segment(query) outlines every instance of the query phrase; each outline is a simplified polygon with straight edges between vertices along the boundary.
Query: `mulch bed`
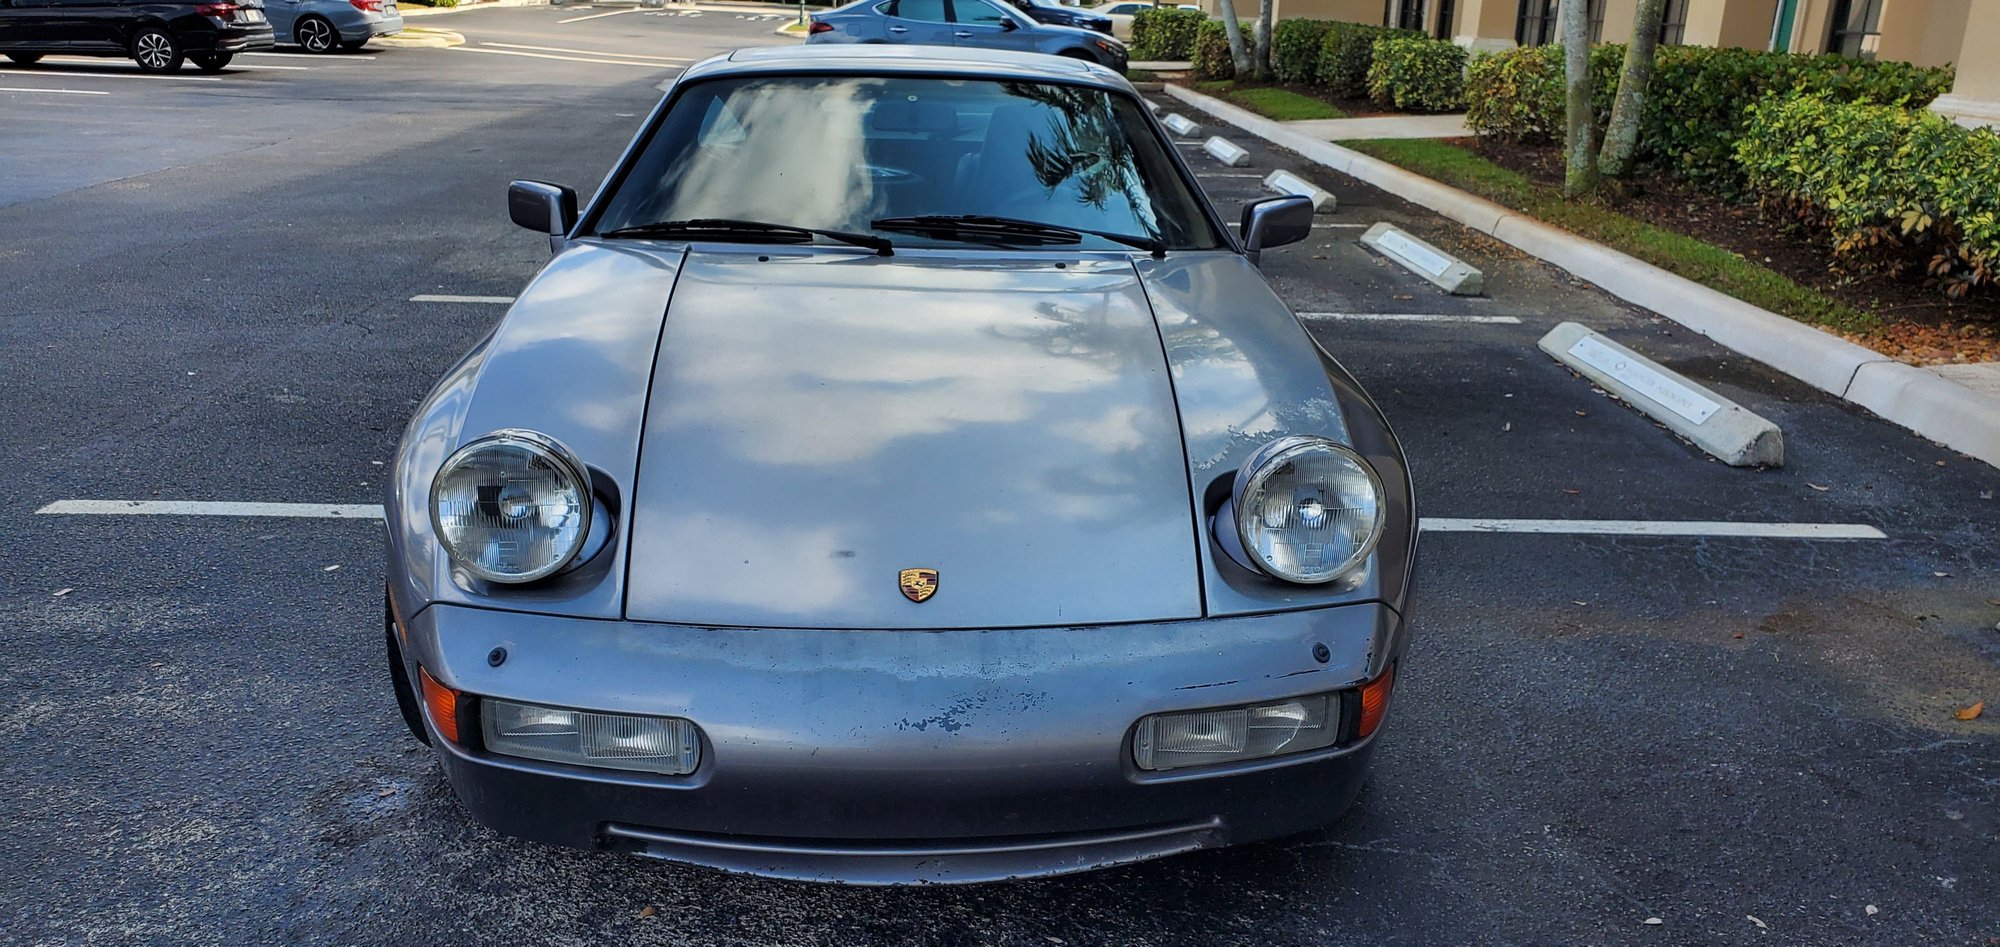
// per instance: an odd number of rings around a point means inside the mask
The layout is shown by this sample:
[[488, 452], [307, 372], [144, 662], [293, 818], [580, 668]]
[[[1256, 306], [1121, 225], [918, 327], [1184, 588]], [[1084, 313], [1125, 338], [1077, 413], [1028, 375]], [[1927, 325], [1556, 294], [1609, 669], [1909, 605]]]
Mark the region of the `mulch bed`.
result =
[[[1789, 230], [1779, 221], [1765, 216], [1754, 203], [1733, 202], [1669, 176], [1643, 173], [1602, 198], [1604, 206], [1657, 227], [1724, 247], [1825, 295], [1882, 318], [1885, 328], [1867, 334], [1847, 334], [1853, 340], [1908, 363], [1927, 364], [2000, 360], [2000, 293], [1989, 292], [1958, 301], [1948, 299], [1936, 287], [1926, 286], [1921, 265], [1898, 277], [1884, 275], [1856, 276], [1835, 270], [1831, 243]], [[1485, 143], [1472, 138], [1452, 141], [1539, 184], [1561, 187], [1564, 174], [1563, 155], [1558, 147]]]

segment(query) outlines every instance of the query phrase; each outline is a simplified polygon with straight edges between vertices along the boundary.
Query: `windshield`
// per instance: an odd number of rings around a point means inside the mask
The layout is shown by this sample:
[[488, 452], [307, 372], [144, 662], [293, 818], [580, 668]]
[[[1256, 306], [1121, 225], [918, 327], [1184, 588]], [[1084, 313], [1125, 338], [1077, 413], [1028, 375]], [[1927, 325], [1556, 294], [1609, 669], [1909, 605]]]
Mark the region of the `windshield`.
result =
[[[609, 199], [593, 231], [600, 233], [667, 222], [718, 218], [867, 233], [878, 219], [931, 215], [995, 215], [1070, 228], [1147, 238], [1169, 249], [1212, 249], [1223, 244], [1133, 100], [1096, 89], [1053, 84], [926, 78], [841, 77], [762, 77], [706, 81], [684, 90]], [[896, 244], [994, 246], [943, 232], [914, 236], [899, 230]], [[1086, 236], [1089, 247], [1124, 248], [1115, 241]]]

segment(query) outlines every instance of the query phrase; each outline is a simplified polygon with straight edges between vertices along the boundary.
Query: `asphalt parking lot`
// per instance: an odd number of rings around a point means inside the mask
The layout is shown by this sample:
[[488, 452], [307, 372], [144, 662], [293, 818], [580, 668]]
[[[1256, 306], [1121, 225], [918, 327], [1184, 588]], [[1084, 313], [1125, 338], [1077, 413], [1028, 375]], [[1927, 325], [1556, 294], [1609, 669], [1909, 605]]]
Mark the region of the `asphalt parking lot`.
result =
[[[107, 500], [379, 504], [391, 451], [416, 399], [490, 327], [547, 256], [546, 242], [507, 223], [503, 189], [515, 177], [593, 187], [678, 68], [717, 50], [773, 41], [774, 21], [727, 10], [522, 7], [423, 18], [467, 36], [466, 46], [309, 58], [283, 48], [213, 76], [142, 77], [122, 59], [0, 66], [0, 416], [0, 526], [11, 536], [0, 562], [0, 942], [29, 944], [500, 943], [547, 944], [1994, 944], [2000, 931], [2000, 714], [1961, 723], [1953, 710], [2000, 693], [2000, 475], [1380, 193], [1311, 169], [1242, 137], [1253, 166], [1234, 170], [1182, 148], [1228, 219], [1276, 166], [1306, 172], [1341, 198], [1310, 241], [1266, 254], [1279, 293], [1381, 404], [1405, 443], [1426, 518], [1502, 520], [1491, 532], [1431, 531], [1421, 549], [1412, 652], [1368, 787], [1348, 820], [1320, 835], [1049, 881], [947, 889], [841, 889], [762, 880], [510, 841], [471, 823], [397, 717], [381, 667], [381, 526], [364, 519], [43, 514], [54, 503]], [[1741, 470], [1716, 463], [1539, 353], [1534, 340], [1559, 321], [1581, 321], [1777, 421], [1788, 438], [1783, 470]], [[1450, 298], [1354, 242], [1376, 220], [1392, 221], [1486, 269], [1487, 296]], [[1660, 523], [1771, 523], [1771, 537], [1658, 536]], [[1530, 532], [1544, 520], [1631, 522], [1610, 536]], [[1874, 527], [1882, 539], [1826, 541], [1795, 534], [1825, 523]]]

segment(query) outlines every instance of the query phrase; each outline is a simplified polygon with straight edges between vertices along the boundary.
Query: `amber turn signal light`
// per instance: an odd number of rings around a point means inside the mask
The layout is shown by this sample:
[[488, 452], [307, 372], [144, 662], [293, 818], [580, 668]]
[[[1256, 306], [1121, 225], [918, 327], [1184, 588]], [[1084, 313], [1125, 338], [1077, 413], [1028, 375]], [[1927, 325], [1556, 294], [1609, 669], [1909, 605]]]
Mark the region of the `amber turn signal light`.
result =
[[1371, 735], [1379, 726], [1384, 717], [1392, 688], [1395, 674], [1395, 666], [1391, 665], [1381, 676], [1363, 685], [1361, 689], [1361, 710], [1358, 723], [1357, 737], [1365, 738]]
[[419, 675], [424, 702], [434, 726], [442, 737], [453, 744], [460, 744], [459, 719], [460, 696], [458, 692], [438, 682], [424, 669], [419, 667]]

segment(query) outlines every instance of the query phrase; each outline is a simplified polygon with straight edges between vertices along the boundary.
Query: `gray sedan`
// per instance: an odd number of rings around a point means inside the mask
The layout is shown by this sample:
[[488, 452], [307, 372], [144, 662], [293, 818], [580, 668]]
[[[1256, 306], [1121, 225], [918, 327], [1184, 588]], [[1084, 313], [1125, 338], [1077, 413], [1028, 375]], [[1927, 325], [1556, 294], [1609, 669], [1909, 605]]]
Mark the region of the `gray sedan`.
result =
[[352, 51], [361, 49], [375, 36], [400, 32], [405, 26], [396, 0], [265, 0], [265, 8], [279, 43], [295, 43], [311, 53], [330, 53], [340, 49]]
[[1404, 453], [1374, 403], [1275, 296], [1256, 267], [1260, 252], [1310, 234], [1311, 203], [1287, 196], [1250, 204], [1234, 239], [1130, 84], [1099, 66], [1043, 56], [919, 47], [764, 47], [698, 63], [679, 77], [582, 213], [571, 189], [517, 181], [508, 194], [514, 221], [546, 235], [557, 252], [499, 323], [420, 403], [395, 456], [388, 514], [386, 642], [398, 702], [473, 819], [522, 838], [791, 878], [873, 884], [978, 881], [1076, 871], [1319, 829], [1351, 806], [1376, 749], [1403, 656], [1416, 518]]
[[832, 11], [815, 15], [808, 29], [808, 44], [921, 44], [1044, 53], [1095, 62], [1124, 73], [1130, 57], [1124, 42], [1101, 33], [1076, 27], [1039, 23], [1009, 6], [992, 0], [860, 0]]

